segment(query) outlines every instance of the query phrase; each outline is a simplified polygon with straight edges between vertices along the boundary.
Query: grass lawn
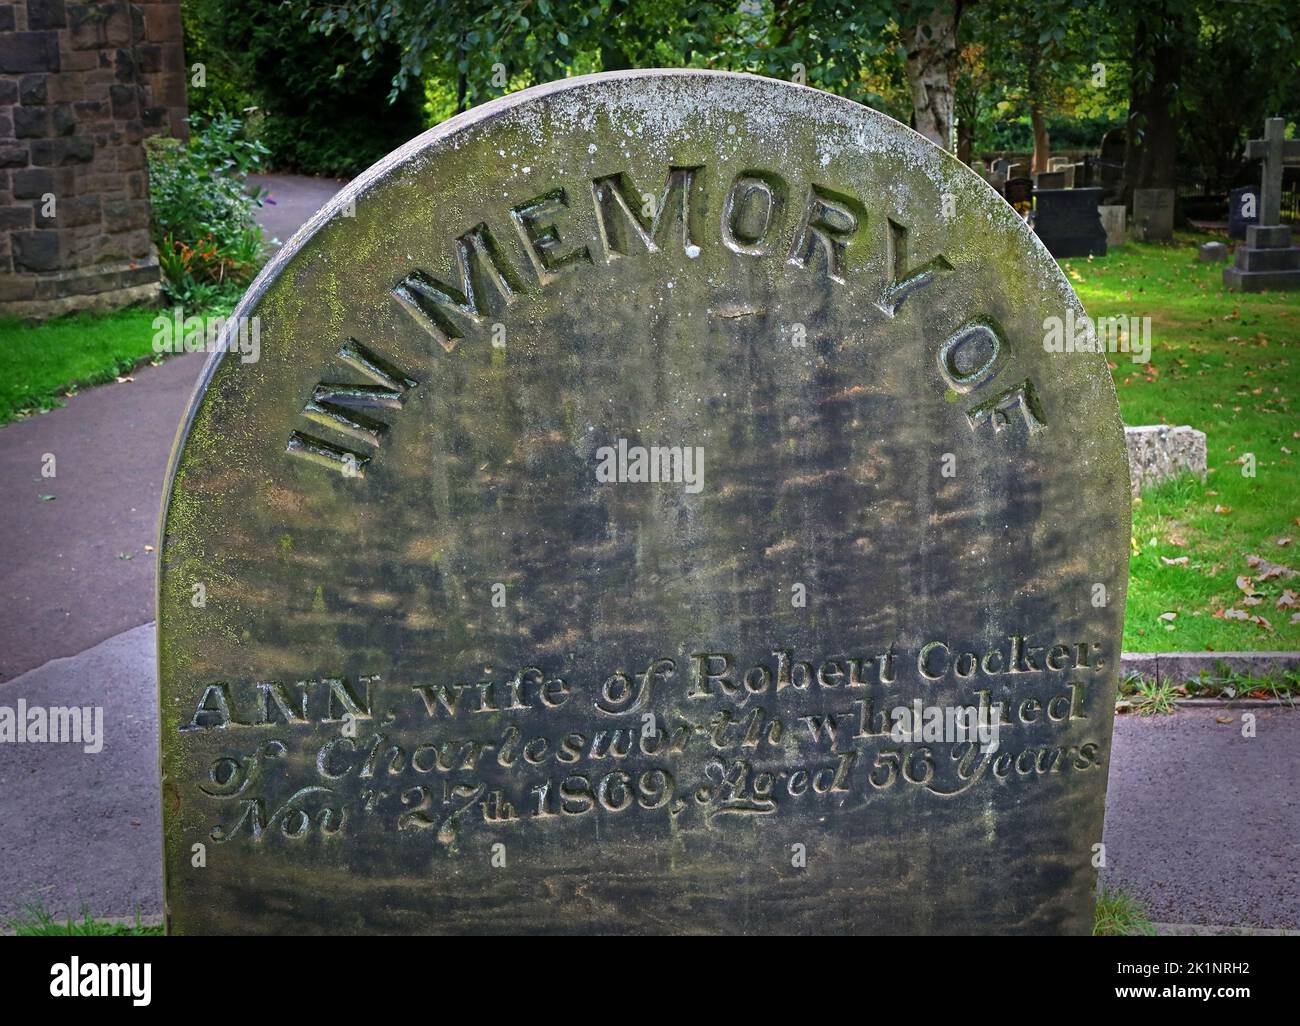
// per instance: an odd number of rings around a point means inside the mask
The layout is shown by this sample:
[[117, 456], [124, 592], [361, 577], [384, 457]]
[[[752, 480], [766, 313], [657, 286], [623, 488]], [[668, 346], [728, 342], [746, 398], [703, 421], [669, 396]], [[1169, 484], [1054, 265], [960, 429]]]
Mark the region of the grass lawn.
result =
[[37, 325], [14, 320], [0, 320], [0, 424], [58, 405], [60, 396], [78, 387], [109, 382], [154, 355], [152, 322], [160, 311], [150, 308], [133, 308], [107, 315], [76, 315]]
[[[1114, 374], [1125, 424], [1188, 424], [1207, 433], [1208, 473], [1206, 484], [1189, 477], [1146, 492], [1135, 507], [1124, 651], [1273, 649], [1300, 650], [1300, 606], [1284, 592], [1300, 593], [1300, 578], [1267, 566], [1300, 564], [1300, 424], [1294, 405], [1300, 398], [1300, 292], [1249, 295], [1225, 291], [1221, 278], [1222, 264], [1199, 263], [1195, 247], [1213, 236], [1180, 233], [1172, 245], [1130, 243], [1101, 258], [1061, 261], [1089, 316], [1151, 316], [1152, 358], [1148, 365], [1134, 364], [1127, 354], [1113, 354]], [[1267, 562], [1251, 566], [1247, 559], [1253, 555]], [[1254, 476], [1249, 476], [1249, 453], [1254, 457]]]

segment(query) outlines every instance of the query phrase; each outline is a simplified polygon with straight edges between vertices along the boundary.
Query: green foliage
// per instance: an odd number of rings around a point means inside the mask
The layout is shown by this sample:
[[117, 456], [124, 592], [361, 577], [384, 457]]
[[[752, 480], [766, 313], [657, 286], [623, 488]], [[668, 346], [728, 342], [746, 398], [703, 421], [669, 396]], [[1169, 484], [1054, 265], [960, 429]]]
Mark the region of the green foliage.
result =
[[[454, 0], [436, 4], [415, 0], [362, 0], [325, 4], [312, 0], [290, 1], [324, 38], [351, 42], [344, 73], [399, 44], [402, 58], [392, 80], [392, 97], [418, 83], [436, 80], [438, 94], [451, 97], [450, 114], [514, 89], [587, 71], [670, 66], [746, 71], [800, 81], [909, 117], [910, 101], [901, 73], [898, 26], [907, 20], [892, 4], [846, 0], [781, 1], [746, 4], [694, 2], [690, 0], [514, 0]], [[903, 5], [921, 10], [934, 4]]]
[[426, 128], [421, 96], [414, 90], [390, 103], [388, 94], [404, 40], [364, 47], [364, 58], [346, 35], [328, 37], [312, 31], [298, 4], [275, 0], [243, 0], [235, 5], [223, 0], [194, 0], [186, 5], [187, 60], [206, 63], [208, 87], [189, 90], [208, 103], [206, 89], [239, 97], [223, 109], [257, 108], [259, 137], [269, 149], [270, 163], [276, 170], [345, 177], [354, 175]]
[[[1234, 186], [1259, 182], [1259, 164], [1243, 160], [1245, 140], [1262, 136], [1264, 118], [1280, 114], [1300, 118], [1300, 63], [1295, 56], [1300, 26], [1300, 5], [1289, 1], [1252, 4], [1219, 4], [1207, 9], [1200, 20], [1199, 30], [1188, 44], [1180, 99], [1186, 115], [1179, 119], [1179, 168], [1183, 179], [1203, 179], [1209, 192], [1225, 192]], [[1225, 83], [1225, 72], [1231, 73], [1231, 84]]]
[[93, 918], [87, 907], [83, 906], [78, 919], [68, 916], [65, 922], [61, 923], [41, 906], [37, 905], [28, 908], [18, 919], [9, 921], [8, 926], [16, 936], [161, 936], [165, 933], [162, 925], [143, 925], [138, 909], [133, 922], [107, 922]]
[[1121, 890], [1103, 886], [1097, 897], [1094, 912], [1094, 936], [1155, 936], [1155, 929], [1141, 903]]
[[1167, 682], [1139, 679], [1134, 683], [1131, 699], [1132, 706], [1140, 716], [1165, 715], [1174, 713], [1175, 701], [1178, 696], [1172, 685]]
[[240, 119], [222, 113], [205, 124], [191, 115], [189, 143], [168, 139], [151, 139], [148, 144], [153, 231], [168, 300], [187, 306], [205, 308], [239, 293], [256, 272], [261, 262], [262, 236], [252, 212], [261, 202], [260, 192], [246, 188], [243, 177], [258, 168], [267, 151], [263, 143], [245, 138]]
[[[1053, 151], [1098, 149], [1105, 133], [1113, 128], [1122, 127], [1122, 119], [1057, 116], [1045, 119]], [[975, 137], [975, 152], [1005, 151], [1029, 153], [1033, 146], [1033, 131], [1028, 115], [1013, 117], [989, 118]]]
[[1225, 662], [1218, 662], [1214, 672], [1202, 672], [1195, 681], [1189, 681], [1186, 687], [1188, 695], [1198, 697], [1215, 697], [1224, 699], [1247, 698], [1284, 701], [1291, 705], [1300, 693], [1300, 669], [1287, 669], [1261, 674], [1245, 673], [1231, 669]]

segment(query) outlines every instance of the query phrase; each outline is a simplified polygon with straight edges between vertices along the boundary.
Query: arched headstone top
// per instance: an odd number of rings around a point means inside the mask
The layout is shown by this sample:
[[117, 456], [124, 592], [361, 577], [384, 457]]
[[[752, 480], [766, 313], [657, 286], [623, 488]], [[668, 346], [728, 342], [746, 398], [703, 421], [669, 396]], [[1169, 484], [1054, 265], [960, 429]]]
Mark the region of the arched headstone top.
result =
[[[1090, 924], [1127, 566], [1129, 481], [1106, 355], [1060, 270], [1019, 216], [974, 172], [884, 115], [817, 91], [754, 76], [662, 70], [589, 76], [520, 92], [468, 112], [419, 137], [352, 183], [278, 254], [245, 298], [195, 397], [174, 457], [161, 545], [159, 616], [168, 909], [176, 931], [722, 930], [1085, 931]], [[892, 737], [895, 709], [969, 710], [999, 741]], [[221, 851], [192, 872], [193, 845]]]

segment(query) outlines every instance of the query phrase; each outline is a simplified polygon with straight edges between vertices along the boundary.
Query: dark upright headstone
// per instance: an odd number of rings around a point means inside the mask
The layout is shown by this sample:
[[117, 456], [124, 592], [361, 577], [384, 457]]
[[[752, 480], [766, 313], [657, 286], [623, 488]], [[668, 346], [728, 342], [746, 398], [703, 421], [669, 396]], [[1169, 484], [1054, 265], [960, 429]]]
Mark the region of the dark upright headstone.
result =
[[1036, 233], [1052, 255], [1058, 258], [1094, 255], [1099, 256], [1107, 253], [1107, 236], [1098, 208], [1102, 189], [1089, 189], [1036, 190], [1034, 224]]
[[280, 251], [238, 307], [233, 327], [259, 318], [260, 360], [218, 354], [207, 367], [173, 458], [160, 552], [159, 619], [167, 924], [173, 933], [522, 932], [1090, 933], [1128, 568], [1129, 484], [1122, 428], [1104, 353], [1045, 344], [1044, 324], [1081, 324], [1085, 314], [1057, 266], [1015, 215], [957, 160], [878, 112], [815, 90], [749, 76], [671, 70], [576, 78], [511, 94], [435, 127], [354, 181]]
[[1247, 227], [1259, 222], [1259, 187], [1255, 185], [1241, 187], [1231, 190], [1229, 198], [1229, 238], [1244, 239]]
[[1062, 189], [1066, 187], [1064, 170], [1056, 171], [1040, 172], [1034, 175], [1034, 184], [1035, 190]]
[[1023, 217], [1027, 216], [1032, 207], [1034, 192], [1032, 179], [1025, 177], [1009, 178], [1004, 186], [1003, 193], [1006, 202], [1010, 205]]

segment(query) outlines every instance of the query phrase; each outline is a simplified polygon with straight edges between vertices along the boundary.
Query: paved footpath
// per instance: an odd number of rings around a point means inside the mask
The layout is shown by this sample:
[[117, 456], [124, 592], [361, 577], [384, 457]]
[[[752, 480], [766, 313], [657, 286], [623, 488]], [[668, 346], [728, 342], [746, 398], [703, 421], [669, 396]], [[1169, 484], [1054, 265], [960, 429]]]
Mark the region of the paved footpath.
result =
[[[63, 407], [0, 429], [0, 624], [0, 695], [6, 681], [51, 659], [74, 655], [97, 643], [154, 618], [154, 573], [157, 521], [168, 458], [180, 420], [207, 356], [189, 353], [135, 371], [130, 382], [89, 389], [67, 399]], [[257, 215], [268, 238], [284, 241], [345, 183], [338, 180], [276, 175], [253, 179], [271, 195]], [[42, 478], [41, 470], [46, 453], [56, 456], [56, 477]]]
[[[1300, 929], [1300, 706], [1247, 709], [1181, 708], [1172, 716], [1116, 718], [1105, 827], [1106, 881], [1143, 900], [1153, 922]], [[1253, 712], [1255, 737], [1242, 737], [1244, 712]]]
[[[13, 677], [57, 657], [71, 656], [125, 630], [153, 620], [155, 559], [157, 523], [168, 457], [183, 412], [205, 360], [205, 354], [186, 354], [134, 372], [132, 382], [92, 388], [67, 399], [64, 407], [0, 428], [0, 671], [0, 697]], [[46, 453], [55, 456], [55, 478], [40, 476]]]
[[[65, 407], [0, 430], [0, 704], [103, 706], [105, 743], [96, 755], [68, 745], [0, 745], [0, 927], [33, 901], [60, 915], [86, 908], [101, 917], [161, 912], [154, 615], [156, 521], [167, 460], [177, 426], [205, 356], [180, 356], [136, 373], [132, 382], [91, 389], [69, 399]], [[1153, 919], [1162, 922], [1300, 929], [1300, 710], [1276, 709], [1258, 713], [1256, 738], [1241, 738], [1240, 711], [1185, 709], [1170, 717], [1117, 720], [1105, 835], [1108, 880], [1147, 902]], [[268, 234], [284, 241], [342, 183], [273, 175], [262, 181], [276, 199], [260, 216]], [[55, 453], [58, 473], [53, 480], [39, 476], [44, 453]]]
[[249, 175], [248, 181], [266, 191], [263, 207], [258, 212], [258, 220], [269, 242], [276, 247], [287, 242], [298, 229], [345, 184], [345, 180], [309, 177], [300, 175]]

